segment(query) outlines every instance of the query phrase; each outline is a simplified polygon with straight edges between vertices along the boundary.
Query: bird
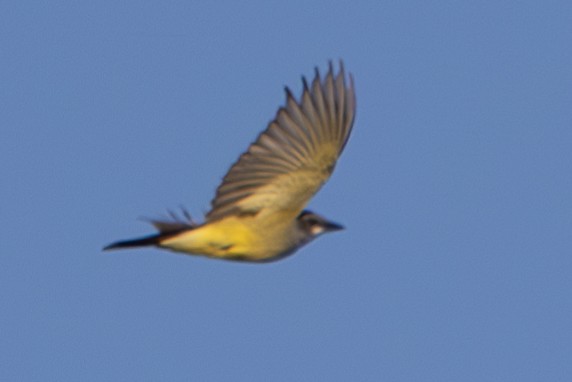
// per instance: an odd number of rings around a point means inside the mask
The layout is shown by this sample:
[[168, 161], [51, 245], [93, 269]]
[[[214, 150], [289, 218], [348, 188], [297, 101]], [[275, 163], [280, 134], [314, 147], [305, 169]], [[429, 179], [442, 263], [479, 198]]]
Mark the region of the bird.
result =
[[271, 262], [287, 257], [322, 234], [342, 230], [343, 226], [306, 209], [306, 205], [330, 177], [352, 131], [356, 110], [356, 100], [353, 77], [351, 73], [346, 77], [343, 63], [340, 59], [337, 75], [330, 60], [326, 75], [322, 76], [316, 66], [314, 77], [310, 83], [302, 76], [303, 89], [300, 98], [296, 99], [291, 90], [285, 86], [286, 99], [266, 128], [230, 168], [217, 189], [209, 211], [201, 224], [195, 222], [185, 209], [182, 218], [171, 212], [171, 219], [148, 219], [158, 233], [138, 239], [119, 241], [106, 246], [104, 250], [110, 250], [150, 246], [185, 254], [204, 256], [218, 259], [257, 263]]

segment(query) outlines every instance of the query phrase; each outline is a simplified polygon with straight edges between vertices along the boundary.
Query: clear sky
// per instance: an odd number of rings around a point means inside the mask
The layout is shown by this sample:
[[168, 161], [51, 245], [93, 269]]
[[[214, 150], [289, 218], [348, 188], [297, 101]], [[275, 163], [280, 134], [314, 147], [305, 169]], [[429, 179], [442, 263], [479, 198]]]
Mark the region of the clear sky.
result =
[[[60, 2], [2, 1], [0, 13], [0, 381], [572, 381], [572, 3], [568, 1], [412, 1], [152, 2], [144, 1]], [[348, 227], [344, 232], [324, 236], [282, 262], [263, 265], [229, 263], [149, 249], [102, 253], [101, 248], [112, 241], [151, 234], [153, 229], [137, 217], [154, 216], [183, 205], [200, 219], [228, 167], [266, 125], [284, 99], [284, 84], [300, 94], [302, 74], [311, 77], [315, 66], [325, 71], [328, 60], [342, 58], [355, 77], [358, 103], [355, 129], [331, 181], [310, 204], [310, 208]]]

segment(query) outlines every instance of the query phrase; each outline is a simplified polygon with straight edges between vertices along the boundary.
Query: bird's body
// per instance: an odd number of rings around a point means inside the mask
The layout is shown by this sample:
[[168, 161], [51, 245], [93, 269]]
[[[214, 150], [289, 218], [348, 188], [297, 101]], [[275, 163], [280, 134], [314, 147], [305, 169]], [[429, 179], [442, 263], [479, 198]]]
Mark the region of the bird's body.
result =
[[268, 127], [230, 169], [218, 189], [204, 223], [199, 225], [190, 220], [152, 221], [160, 233], [146, 238], [117, 242], [104, 249], [111, 249], [152, 245], [183, 253], [203, 255], [220, 259], [262, 262], [280, 259], [292, 253], [321, 233], [341, 229], [340, 226], [304, 209], [309, 200], [329, 178], [351, 132], [355, 113], [355, 97], [352, 80], [347, 87], [343, 69], [334, 77], [332, 65], [323, 82], [317, 70], [310, 87], [304, 79], [304, 91], [298, 103], [287, 88], [286, 103]]
[[296, 235], [297, 231], [291, 223], [292, 219], [282, 218], [282, 214], [273, 214], [263, 222], [265, 229], [265, 235], [259, 235], [261, 221], [254, 216], [239, 217], [233, 216], [225, 218], [214, 224], [205, 224], [163, 241], [159, 245], [180, 252], [206, 254], [207, 256], [230, 260], [247, 260], [260, 262], [279, 257], [285, 248], [295, 247], [302, 238]]

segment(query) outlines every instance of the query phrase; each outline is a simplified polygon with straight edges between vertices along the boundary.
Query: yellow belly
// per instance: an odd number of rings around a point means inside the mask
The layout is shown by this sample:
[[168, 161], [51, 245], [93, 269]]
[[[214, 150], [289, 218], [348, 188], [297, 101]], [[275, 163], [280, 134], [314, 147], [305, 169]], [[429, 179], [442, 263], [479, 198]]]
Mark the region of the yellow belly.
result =
[[232, 216], [227, 218], [203, 225], [162, 241], [160, 246], [174, 251], [227, 259], [253, 261], [262, 261], [274, 258], [291, 249], [293, 243], [290, 239], [290, 234], [292, 221], [288, 219], [272, 219], [272, 221], [255, 217], [240, 217]]

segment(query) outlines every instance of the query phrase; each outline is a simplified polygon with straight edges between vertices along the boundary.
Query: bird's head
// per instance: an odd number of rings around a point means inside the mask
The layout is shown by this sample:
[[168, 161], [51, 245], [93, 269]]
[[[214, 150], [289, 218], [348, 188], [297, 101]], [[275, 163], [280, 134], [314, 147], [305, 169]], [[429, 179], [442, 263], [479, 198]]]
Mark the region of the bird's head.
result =
[[324, 233], [336, 231], [344, 229], [342, 225], [326, 220], [325, 218], [310, 211], [304, 210], [298, 217], [297, 219], [300, 230], [305, 233], [306, 238], [310, 240]]

